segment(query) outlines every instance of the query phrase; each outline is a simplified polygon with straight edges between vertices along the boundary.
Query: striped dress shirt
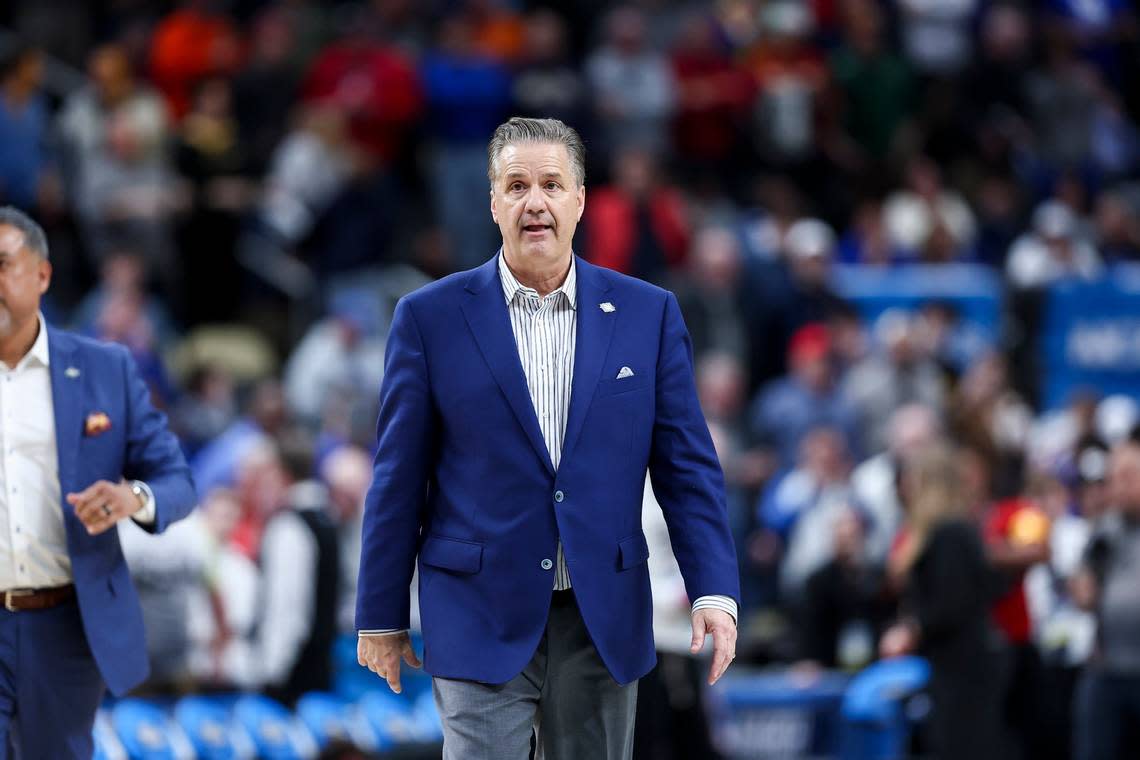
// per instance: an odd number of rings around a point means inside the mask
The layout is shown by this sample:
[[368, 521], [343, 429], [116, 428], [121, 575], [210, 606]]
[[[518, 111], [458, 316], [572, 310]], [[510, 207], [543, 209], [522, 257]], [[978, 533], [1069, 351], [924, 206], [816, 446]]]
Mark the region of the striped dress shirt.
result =
[[[514, 338], [537, 420], [555, 470], [560, 462], [571, 394], [576, 343], [576, 267], [573, 261], [561, 286], [545, 296], [540, 296], [535, 289], [521, 285], [499, 253], [498, 269]], [[699, 597], [692, 606], [693, 612], [705, 608], [722, 609], [737, 619], [737, 604], [731, 597], [715, 595]], [[555, 566], [554, 590], [566, 590], [572, 587], [562, 547], [559, 541]], [[400, 631], [359, 631], [363, 635], [401, 632]]]

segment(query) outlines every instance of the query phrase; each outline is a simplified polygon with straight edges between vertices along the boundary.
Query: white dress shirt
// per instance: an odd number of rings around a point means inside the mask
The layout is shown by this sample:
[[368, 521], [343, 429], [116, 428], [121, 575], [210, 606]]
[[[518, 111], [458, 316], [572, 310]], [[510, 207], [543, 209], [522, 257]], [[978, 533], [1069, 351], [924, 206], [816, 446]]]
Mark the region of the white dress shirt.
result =
[[[513, 334], [537, 419], [555, 471], [560, 463], [571, 394], [576, 343], [576, 266], [573, 259], [565, 280], [560, 287], [543, 297], [534, 289], [520, 284], [500, 254], [498, 260], [500, 279], [510, 318]], [[713, 595], [700, 597], [693, 603], [692, 612], [706, 608], [722, 609], [737, 618], [737, 604], [730, 596]], [[558, 543], [555, 569], [554, 590], [567, 590], [572, 586], [561, 543]], [[384, 634], [400, 631], [360, 631], [364, 634]]]
[[[38, 335], [30, 351], [12, 368], [0, 360], [0, 590], [54, 587], [72, 583], [71, 563], [67, 548], [59, 474], [46, 323], [40, 314]], [[137, 522], [153, 524], [154, 498], [146, 488], [149, 497], [147, 508], [134, 515]]]

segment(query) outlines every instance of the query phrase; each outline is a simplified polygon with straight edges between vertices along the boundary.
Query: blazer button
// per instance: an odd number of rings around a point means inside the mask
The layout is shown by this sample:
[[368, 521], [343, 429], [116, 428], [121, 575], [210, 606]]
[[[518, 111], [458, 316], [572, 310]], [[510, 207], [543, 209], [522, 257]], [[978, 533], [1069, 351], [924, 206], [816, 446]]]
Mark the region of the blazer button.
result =
[[547, 558], [541, 561], [541, 566], [543, 570], [549, 570], [553, 568], [553, 563], [551, 559]]
[[564, 498], [564, 493], [560, 490], [556, 490], [554, 494], [554, 498], [555, 502], [559, 503], [563, 502]]

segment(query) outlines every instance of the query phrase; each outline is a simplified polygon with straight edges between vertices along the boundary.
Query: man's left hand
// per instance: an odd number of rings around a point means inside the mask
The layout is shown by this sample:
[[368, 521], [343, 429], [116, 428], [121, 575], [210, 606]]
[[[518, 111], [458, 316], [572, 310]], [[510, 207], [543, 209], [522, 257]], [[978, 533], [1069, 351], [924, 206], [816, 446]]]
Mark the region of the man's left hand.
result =
[[72, 505], [78, 518], [84, 525], [90, 535], [98, 535], [113, 527], [117, 522], [134, 514], [141, 508], [142, 504], [132, 491], [130, 486], [127, 482], [114, 483], [101, 479], [79, 493], [69, 493], [66, 497], [68, 503]]
[[693, 631], [691, 649], [692, 654], [698, 654], [703, 648], [706, 635], [711, 634], [713, 638], [713, 658], [710, 668], [708, 682], [710, 686], [716, 683], [728, 668], [736, 655], [737, 629], [736, 622], [728, 612], [713, 608], [706, 608], [695, 611], [692, 616], [692, 625]]

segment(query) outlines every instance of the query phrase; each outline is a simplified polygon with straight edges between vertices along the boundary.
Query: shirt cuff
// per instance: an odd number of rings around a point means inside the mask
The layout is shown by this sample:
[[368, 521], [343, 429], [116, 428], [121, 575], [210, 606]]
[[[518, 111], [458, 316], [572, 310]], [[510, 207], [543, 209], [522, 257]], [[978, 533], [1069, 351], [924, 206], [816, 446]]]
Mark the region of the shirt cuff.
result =
[[362, 630], [358, 631], [358, 637], [371, 637], [393, 635], [403, 633], [407, 633], [409, 629], [377, 629], [373, 630]]
[[722, 595], [707, 595], [698, 598], [692, 605], [692, 612], [694, 613], [701, 609], [718, 609], [726, 612], [731, 615], [735, 623], [738, 619], [738, 608], [737, 603], [733, 598]]
[[156, 519], [156, 509], [155, 498], [152, 490], [145, 482], [136, 480], [131, 483], [136, 484], [144, 491], [146, 498], [146, 503], [130, 517], [138, 524], [145, 526], [153, 526]]

